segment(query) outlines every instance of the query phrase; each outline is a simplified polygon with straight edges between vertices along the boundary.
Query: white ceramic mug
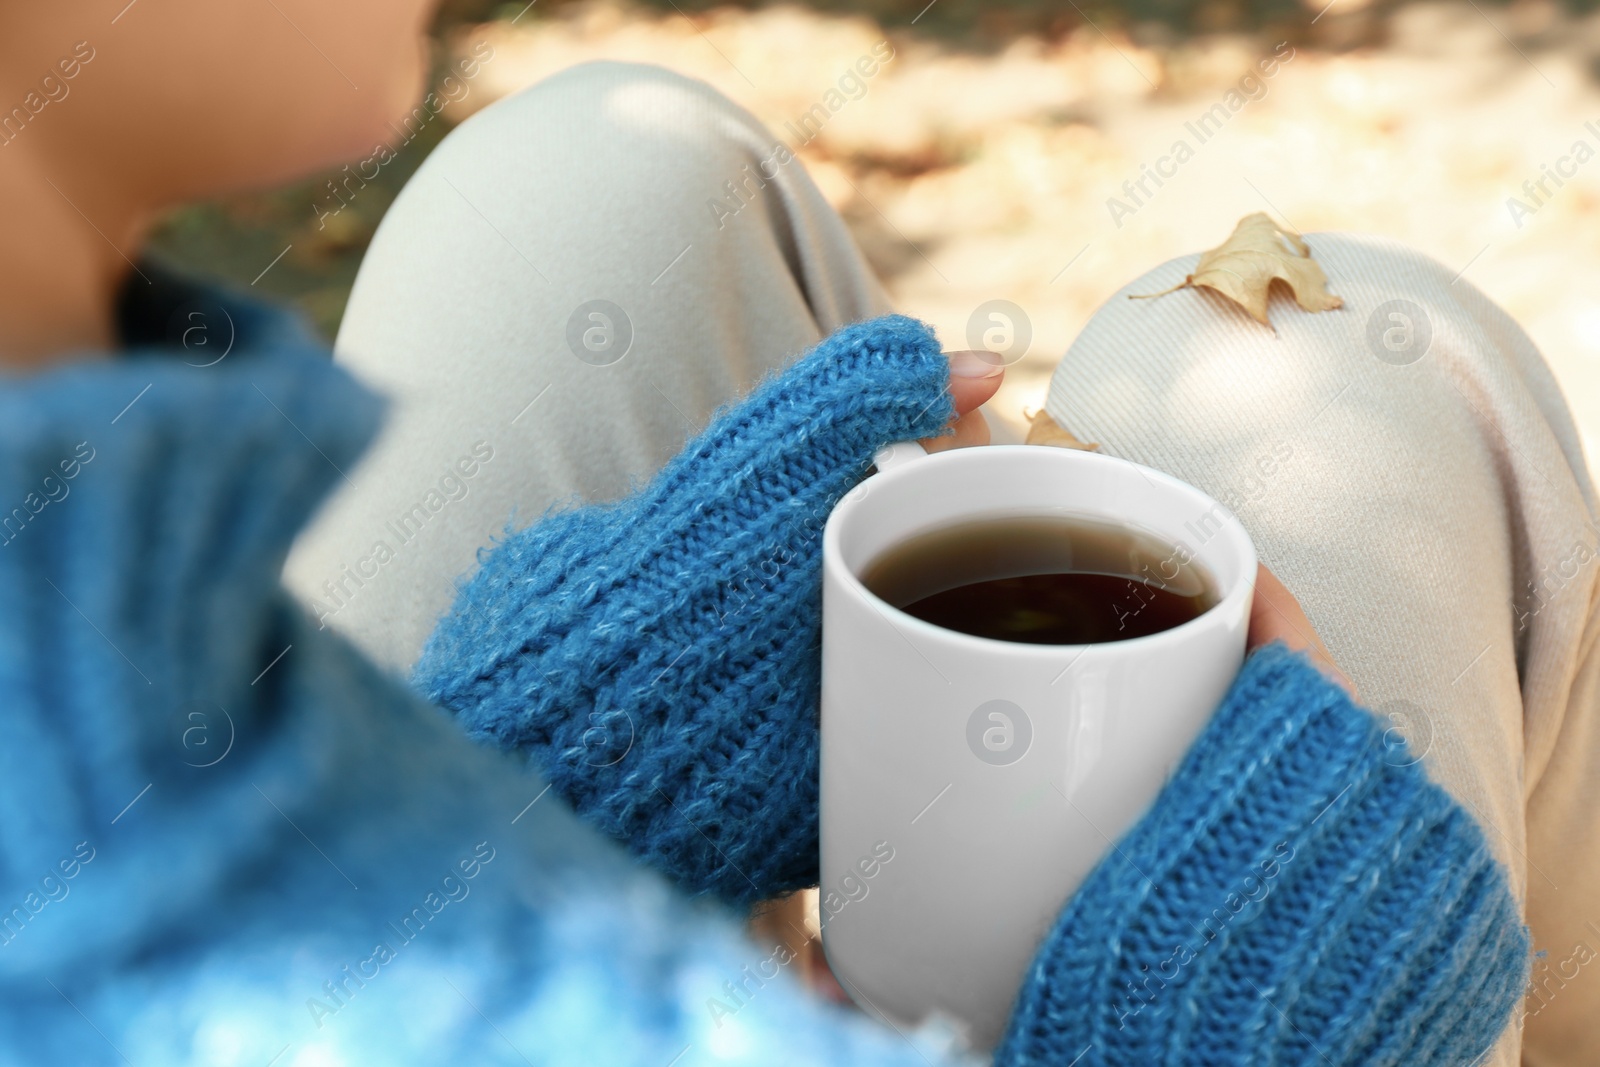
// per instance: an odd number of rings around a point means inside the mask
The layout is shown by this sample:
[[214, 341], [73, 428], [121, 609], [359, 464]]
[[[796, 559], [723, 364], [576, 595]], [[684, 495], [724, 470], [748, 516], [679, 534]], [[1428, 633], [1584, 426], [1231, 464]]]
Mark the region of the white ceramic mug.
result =
[[[1156, 470], [1091, 452], [1036, 446], [989, 446], [923, 455], [915, 445], [897, 445], [880, 457], [879, 469], [834, 508], [824, 534], [821, 736], [821, 919], [828, 963], [858, 1004], [903, 1026], [937, 1013], [964, 1029], [976, 1048], [996, 1043], [1026, 969], [1063, 905], [1117, 839], [1138, 821], [1220, 702], [1242, 661], [1256, 570], [1255, 547], [1232, 513], [1198, 490]], [[859, 576], [884, 551], [928, 530], [1003, 515], [1078, 515], [1140, 527], [1194, 560], [1215, 580], [1220, 600], [1205, 614], [1166, 631], [1124, 641], [1074, 646], [1014, 643], [955, 633], [899, 611], [866, 590]]]

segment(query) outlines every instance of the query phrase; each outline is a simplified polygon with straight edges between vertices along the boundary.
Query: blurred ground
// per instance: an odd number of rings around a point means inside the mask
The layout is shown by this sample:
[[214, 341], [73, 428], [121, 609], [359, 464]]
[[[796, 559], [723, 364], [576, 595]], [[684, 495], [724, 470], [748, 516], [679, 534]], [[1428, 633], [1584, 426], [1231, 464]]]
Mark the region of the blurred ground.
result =
[[[183, 211], [164, 226], [156, 246], [169, 257], [299, 301], [327, 332], [335, 329], [361, 250], [396, 189], [452, 122], [558, 69], [594, 57], [659, 62], [711, 83], [763, 119], [787, 145], [800, 141], [786, 126], [820, 101], [847, 68], [883, 40], [896, 55], [799, 153], [849, 223], [902, 310], [935, 323], [948, 347], [967, 347], [969, 320], [989, 300], [1011, 301], [1027, 316], [1032, 338], [995, 408], [1019, 428], [1021, 410], [1040, 404], [1050, 368], [1096, 306], [1118, 287], [1165, 259], [1220, 243], [1240, 216], [1263, 209], [1302, 233], [1335, 228], [1382, 232], [1421, 247], [1485, 291], [1519, 319], [1550, 360], [1580, 421], [1591, 457], [1600, 449], [1600, 157], [1600, 17], [1549, 3], [1452, 2], [1393, 4], [1340, 0], [1324, 5], [1151, 2], [1115, 9], [941, 0], [853, 7], [640, 7], [621, 0], [484, 8], [464, 0], [440, 26], [442, 58], [488, 42], [495, 54], [460, 98], [337, 216], [319, 221], [316, 205], [332, 203], [323, 182]], [[1136, 198], [1123, 189], [1183, 138], [1195, 152]], [[1204, 144], [1188, 126], [1241, 87], [1242, 106], [1209, 128]], [[1283, 57], [1271, 77], [1241, 86], [1241, 77], [1271, 54]]]

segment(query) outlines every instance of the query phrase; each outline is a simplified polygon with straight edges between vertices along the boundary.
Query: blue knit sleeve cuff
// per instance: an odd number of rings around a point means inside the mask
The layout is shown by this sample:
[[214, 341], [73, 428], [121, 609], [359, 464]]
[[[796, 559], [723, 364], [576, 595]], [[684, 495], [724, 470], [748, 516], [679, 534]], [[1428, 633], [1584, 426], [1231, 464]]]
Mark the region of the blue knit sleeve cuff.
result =
[[712, 420], [649, 484], [621, 501], [558, 512], [506, 537], [489, 552], [425, 647], [413, 681], [478, 739], [521, 753], [581, 815], [687, 888], [744, 903], [816, 883], [821, 531], [832, 506], [862, 478], [882, 445], [939, 434], [953, 415], [947, 363], [929, 326], [893, 315], [844, 328]]
[[1477, 823], [1436, 783], [1398, 739], [1301, 656], [1276, 643], [1251, 655], [1225, 701], [1156, 802], [1072, 897], [1029, 970], [996, 1062], [999, 1067], [1045, 1067], [1082, 1058], [1079, 1066], [1163, 1063], [1457, 1065], [1475, 1062], [1502, 1031], [1525, 983], [1529, 942], [1516, 900]]

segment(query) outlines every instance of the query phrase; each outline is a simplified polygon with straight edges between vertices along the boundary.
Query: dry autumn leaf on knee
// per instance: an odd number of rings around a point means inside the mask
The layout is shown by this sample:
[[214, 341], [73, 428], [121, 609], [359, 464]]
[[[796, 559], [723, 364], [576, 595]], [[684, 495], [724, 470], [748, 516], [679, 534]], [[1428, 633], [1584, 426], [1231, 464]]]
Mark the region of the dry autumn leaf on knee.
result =
[[1327, 276], [1311, 256], [1309, 247], [1299, 235], [1280, 227], [1265, 213], [1254, 213], [1240, 220], [1230, 237], [1221, 245], [1202, 254], [1196, 269], [1182, 283], [1161, 293], [1131, 295], [1129, 299], [1146, 299], [1164, 296], [1179, 289], [1201, 287], [1212, 289], [1243, 307], [1258, 322], [1271, 326], [1266, 312], [1270, 289], [1275, 280], [1287, 283], [1300, 307], [1311, 313], [1342, 307], [1342, 298], [1327, 291]]

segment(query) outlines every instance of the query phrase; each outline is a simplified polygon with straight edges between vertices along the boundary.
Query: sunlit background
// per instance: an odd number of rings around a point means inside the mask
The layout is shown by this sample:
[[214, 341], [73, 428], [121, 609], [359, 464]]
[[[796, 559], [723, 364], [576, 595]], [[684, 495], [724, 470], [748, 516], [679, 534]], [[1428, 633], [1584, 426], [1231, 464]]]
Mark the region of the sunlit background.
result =
[[[1338, 227], [1389, 234], [1426, 250], [1520, 319], [1554, 367], [1580, 422], [1590, 456], [1600, 456], [1600, 14], [1551, 2], [1328, 3], [1157, 0], [1120, 4], [983, 4], [970, 0], [760, 6], [638, 5], [617, 0], [450, 3], [437, 26], [439, 67], [487, 41], [494, 57], [368, 186], [337, 200], [322, 178], [293, 188], [187, 209], [168, 220], [155, 242], [161, 255], [299, 303], [331, 337], [365, 243], [401, 184], [448, 128], [482, 107], [565, 66], [596, 57], [656, 62], [709, 82], [759, 116], [791, 147], [801, 140], [785, 127], [817, 103], [856, 59], [887, 39], [896, 56], [799, 151], [807, 168], [850, 225], [902, 311], [934, 322], [948, 347], [964, 347], [973, 310], [993, 298], [1014, 301], [1031, 320], [1032, 342], [993, 409], [1018, 430], [1023, 410], [1040, 405], [1051, 366], [1097, 305], [1120, 286], [1163, 260], [1220, 243], [1240, 216], [1261, 209], [1303, 233]], [[1265, 56], [1291, 54], [1200, 140], [1189, 130]], [[1123, 189], [1182, 138], [1197, 148], [1153, 194], [1134, 201]], [[1560, 183], [1544, 176], [1566, 156]], [[1112, 215], [1111, 196], [1133, 210]], [[1579, 163], [1579, 140], [1596, 154]]]

